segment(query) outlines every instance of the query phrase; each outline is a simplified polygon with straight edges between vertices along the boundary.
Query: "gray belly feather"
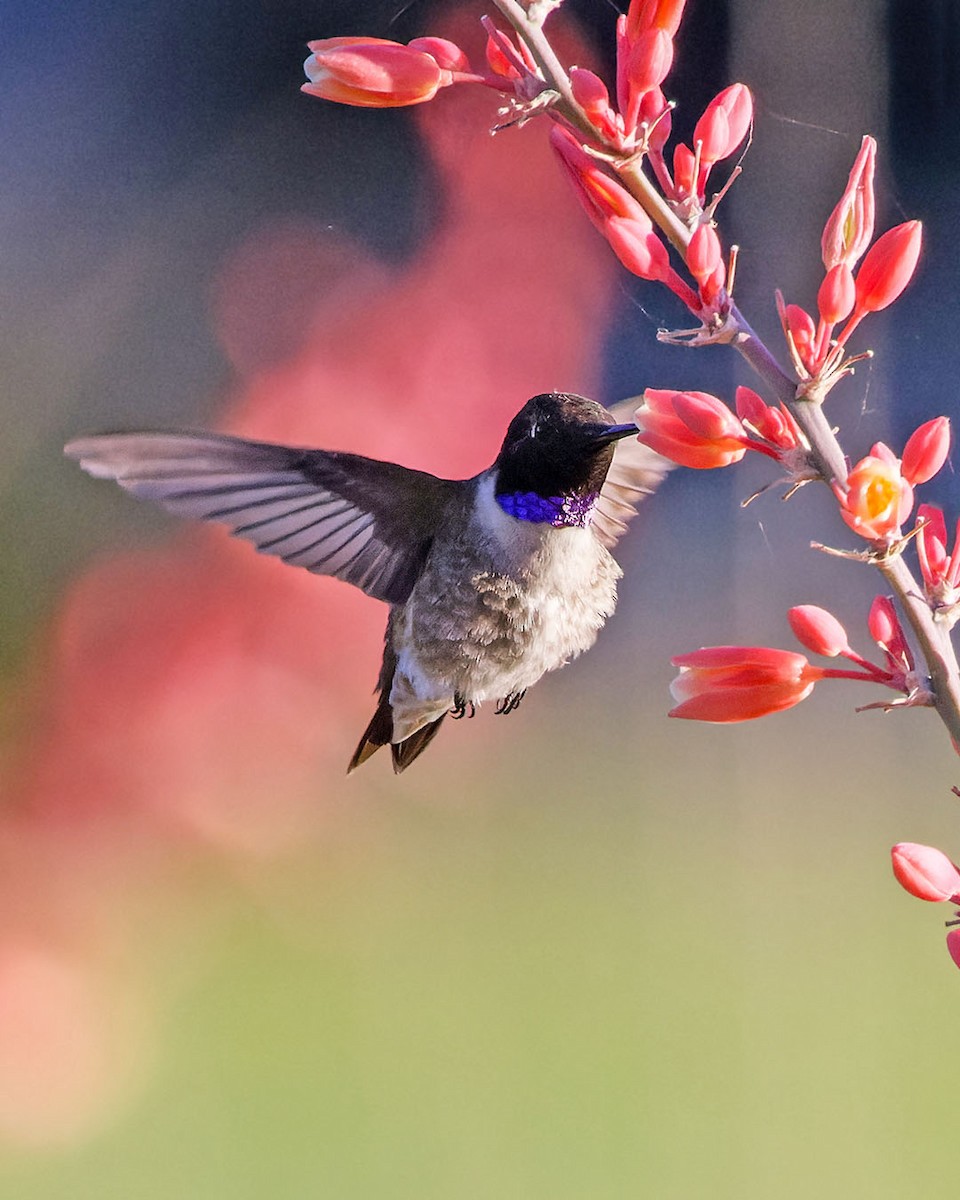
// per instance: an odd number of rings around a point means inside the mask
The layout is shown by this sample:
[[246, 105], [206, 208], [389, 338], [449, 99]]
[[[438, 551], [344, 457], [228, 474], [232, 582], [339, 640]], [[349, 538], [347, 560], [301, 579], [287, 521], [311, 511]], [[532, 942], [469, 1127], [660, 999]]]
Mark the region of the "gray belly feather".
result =
[[438, 541], [407, 604], [392, 611], [390, 632], [397, 655], [397, 668], [390, 696], [394, 719], [394, 741], [399, 741], [452, 706], [455, 695], [471, 703], [499, 700], [519, 692], [590, 647], [616, 603], [616, 583], [623, 572], [589, 528], [554, 528], [520, 522], [488, 509], [459, 529], [448, 529]]

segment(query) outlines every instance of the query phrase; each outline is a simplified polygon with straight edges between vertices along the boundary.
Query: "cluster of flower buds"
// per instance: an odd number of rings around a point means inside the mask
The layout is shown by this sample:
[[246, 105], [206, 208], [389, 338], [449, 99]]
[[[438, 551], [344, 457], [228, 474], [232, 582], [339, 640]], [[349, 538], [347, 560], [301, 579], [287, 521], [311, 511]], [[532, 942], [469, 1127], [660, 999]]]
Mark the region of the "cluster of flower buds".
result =
[[617, 109], [613, 108], [604, 82], [592, 72], [574, 67], [569, 74], [572, 94], [596, 134], [593, 145], [584, 150], [580, 137], [564, 125], [554, 129], [551, 140], [577, 192], [587, 185], [585, 176], [602, 176], [632, 201], [632, 196], [597, 159], [597, 152], [608, 161], [646, 156], [669, 207], [694, 232], [683, 256], [696, 285], [696, 293], [648, 270], [646, 245], [653, 239], [659, 240], [650, 220], [634, 200], [635, 207], [643, 215], [636, 233], [641, 234], [645, 252], [638, 259], [616, 225], [599, 227], [626, 268], [641, 277], [665, 282], [704, 323], [725, 310], [727, 269], [719, 238], [712, 224], [713, 205], [707, 202], [706, 191], [713, 166], [734, 154], [746, 137], [752, 123], [753, 103], [749, 89], [740, 83], [729, 86], [710, 102], [695, 127], [693, 149], [679, 143], [674, 150], [672, 172], [665, 159], [665, 148], [671, 129], [671, 110], [660, 87], [673, 61], [673, 39], [684, 4], [652, 0], [633, 0], [626, 15], [618, 19]]
[[[886, 232], [872, 244], [875, 207], [873, 182], [876, 148], [874, 139], [866, 135], [851, 170], [845, 190], [826, 223], [820, 243], [825, 274], [817, 296], [818, 322], [801, 306], [785, 303], [778, 292], [779, 315], [793, 364], [800, 380], [819, 383], [820, 398], [850, 368], [851, 360], [843, 361], [847, 340], [866, 315], [887, 308], [898, 298], [914, 274], [921, 246], [922, 230], [920, 221], [908, 221]], [[835, 337], [834, 330], [839, 323], [846, 322]]]
[[639, 440], [658, 453], [681, 465], [697, 469], [707, 469], [727, 466], [742, 459], [748, 450], [757, 451], [784, 464], [792, 481], [810, 477], [807, 448], [802, 432], [786, 407], [769, 407], [753, 389], [741, 386], [736, 390], [736, 414], [722, 400], [708, 393], [647, 389], [643, 395], [643, 403], [634, 416], [640, 429]]
[[[487, 34], [484, 66], [472, 66], [462, 48], [443, 38], [423, 37], [404, 44], [373, 37], [337, 37], [311, 43], [305, 69], [310, 81], [301, 90], [326, 99], [360, 107], [398, 107], [427, 102], [452, 83], [477, 83], [507, 93], [518, 123], [542, 108], [555, 120], [551, 141], [587, 213], [628, 269], [640, 277], [665, 283], [705, 324], [728, 307], [727, 267], [711, 217], [715, 203], [707, 204], [706, 191], [713, 166], [734, 154], [748, 134], [753, 114], [752, 95], [743, 84], [733, 84], [712, 100], [696, 124], [693, 148], [677, 145], [670, 170], [663, 153], [671, 130], [671, 109], [660, 88], [673, 62], [673, 44], [686, 0], [633, 0], [617, 22], [616, 106], [603, 80], [590, 70], [573, 66], [565, 76], [570, 88], [563, 106], [549, 85], [522, 35], [501, 31], [486, 17], [481, 20]], [[694, 233], [684, 256], [696, 288], [686, 283], [669, 264], [668, 251], [644, 209], [617, 177], [616, 167], [629, 161], [635, 166], [646, 155], [669, 207]]]
[[[960, 906], [960, 869], [941, 851], [933, 847], [915, 843], [899, 843], [890, 850], [894, 875], [904, 889], [917, 898], [931, 902], [945, 902]], [[960, 968], [960, 912], [956, 912], [956, 919], [946, 923], [951, 927], [946, 937], [947, 948], [954, 963]]]
[[798, 641], [808, 650], [827, 658], [847, 658], [856, 668], [827, 668], [811, 663], [804, 654], [770, 647], [742, 646], [708, 647], [672, 658], [672, 663], [681, 669], [670, 689], [677, 703], [669, 716], [715, 723], [734, 723], [753, 719], [791, 708], [805, 699], [822, 679], [849, 679], [879, 684], [902, 694], [898, 699], [864, 706], [870, 708], [929, 705], [932, 699], [916, 676], [913, 658], [890, 598], [878, 595], [872, 604], [868, 620], [869, 631], [884, 655], [883, 665], [865, 659], [851, 648], [844, 628], [834, 615], [812, 604], [790, 608], [787, 618]]
[[585, 150], [576, 136], [565, 127], [555, 123], [550, 134], [551, 144], [587, 216], [606, 239], [624, 266], [638, 277], [663, 283], [696, 313], [700, 307], [697, 296], [671, 265], [666, 247], [654, 229], [652, 221], [636, 199], [591, 155]]
[[[720, 399], [708, 393], [647, 389], [635, 417], [640, 430], [639, 441], [677, 464], [697, 469], [720, 468], [741, 460], [748, 450], [760, 452], [783, 464], [788, 479], [797, 484], [815, 477], [804, 435], [787, 408], [769, 406], [751, 388], [737, 388], [735, 413]], [[903, 537], [902, 529], [914, 508], [914, 488], [930, 480], [941, 470], [949, 454], [951, 435], [950, 420], [942, 415], [921, 425], [908, 439], [901, 460], [881, 441], [853, 467], [844, 483], [832, 483], [842, 518], [851, 529], [884, 551]], [[960, 546], [949, 558], [946, 553], [946, 535], [942, 512], [924, 505], [917, 519], [918, 546], [924, 581], [933, 607], [960, 613], [955, 607], [960, 596]]]

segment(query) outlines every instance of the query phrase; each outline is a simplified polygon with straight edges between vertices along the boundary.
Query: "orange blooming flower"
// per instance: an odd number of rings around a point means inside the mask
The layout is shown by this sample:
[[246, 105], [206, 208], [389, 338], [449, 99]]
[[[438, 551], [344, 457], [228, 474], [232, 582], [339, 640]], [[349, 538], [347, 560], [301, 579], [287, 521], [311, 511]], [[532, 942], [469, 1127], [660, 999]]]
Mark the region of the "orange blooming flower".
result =
[[421, 49], [374, 37], [336, 37], [307, 43], [311, 53], [303, 65], [310, 82], [300, 88], [306, 93], [348, 105], [374, 108], [407, 106], [431, 100], [440, 88], [453, 82], [451, 71], [443, 69], [433, 55]]
[[718, 646], [705, 648], [672, 658], [672, 664], [680, 668], [680, 673], [671, 685], [671, 694], [680, 703], [667, 714], [673, 717], [717, 723], [731, 723], [749, 720], [793, 707], [809, 695], [817, 681], [824, 677], [824, 670], [811, 664], [803, 654], [766, 647]]
[[960, 904], [960, 870], [940, 850], [926, 845], [911, 843], [899, 843], [891, 849], [893, 872], [903, 888], [915, 897], [932, 902], [952, 901]]
[[913, 508], [913, 489], [902, 473], [900, 462], [885, 444], [877, 443], [870, 454], [859, 461], [848, 476], [845, 489], [835, 487], [843, 520], [859, 535], [873, 541], [887, 540], [899, 536], [901, 527]]

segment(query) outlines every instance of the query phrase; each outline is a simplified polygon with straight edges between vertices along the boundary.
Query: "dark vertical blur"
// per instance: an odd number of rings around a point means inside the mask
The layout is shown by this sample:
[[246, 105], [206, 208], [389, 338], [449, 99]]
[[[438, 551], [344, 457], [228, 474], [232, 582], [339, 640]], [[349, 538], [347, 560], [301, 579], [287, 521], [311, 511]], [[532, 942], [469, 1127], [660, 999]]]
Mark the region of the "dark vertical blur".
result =
[[[891, 347], [896, 395], [895, 416], [898, 437], [905, 438], [920, 421], [946, 411], [957, 422], [960, 367], [960, 348], [957, 337], [957, 282], [960, 277], [960, 116], [960, 7], [952, 0], [888, 0], [886, 26], [890, 57], [889, 143], [895, 219], [921, 218], [925, 228], [925, 250], [918, 275], [905, 302], [897, 309], [897, 343]], [[955, 507], [960, 490], [954, 477], [944, 473], [931, 484], [930, 497]]]

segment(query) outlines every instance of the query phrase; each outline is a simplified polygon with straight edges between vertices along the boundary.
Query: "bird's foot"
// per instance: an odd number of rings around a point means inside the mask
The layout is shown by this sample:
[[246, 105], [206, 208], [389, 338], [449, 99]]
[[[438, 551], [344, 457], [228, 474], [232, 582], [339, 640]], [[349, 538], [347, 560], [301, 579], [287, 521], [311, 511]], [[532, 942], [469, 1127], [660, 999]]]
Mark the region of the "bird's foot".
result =
[[457, 692], [454, 697], [454, 704], [451, 710], [452, 718], [458, 720], [466, 717], [473, 718], [476, 710], [474, 703], [467, 700]]
[[517, 709], [525, 695], [526, 688], [518, 692], [510, 694], [498, 701], [495, 711], [496, 715], [505, 715], [511, 713]]

